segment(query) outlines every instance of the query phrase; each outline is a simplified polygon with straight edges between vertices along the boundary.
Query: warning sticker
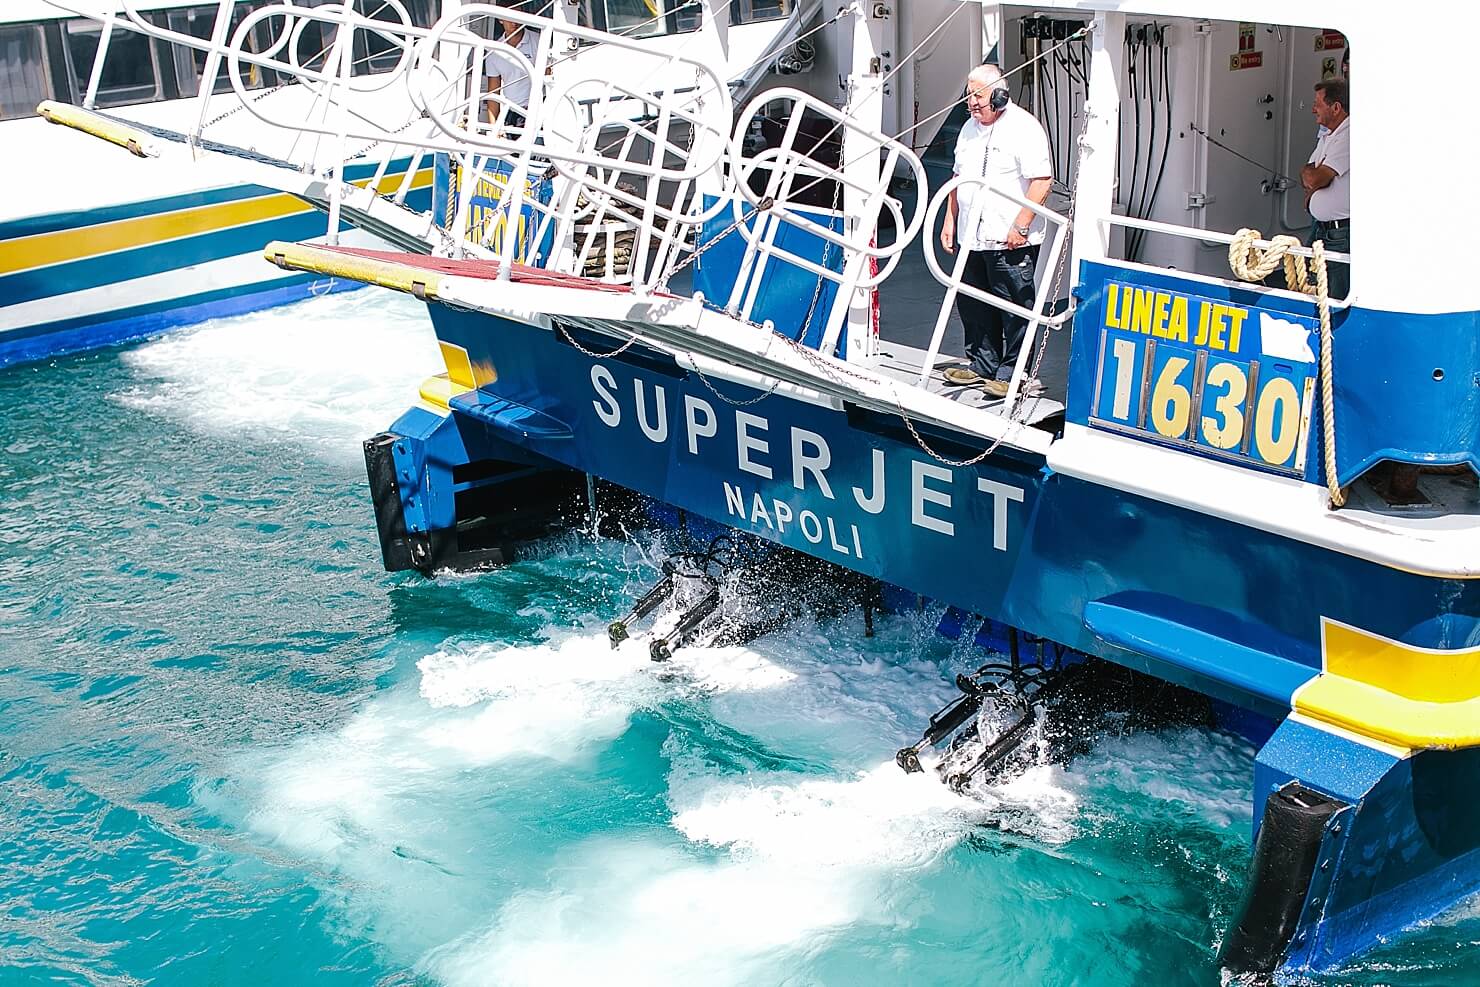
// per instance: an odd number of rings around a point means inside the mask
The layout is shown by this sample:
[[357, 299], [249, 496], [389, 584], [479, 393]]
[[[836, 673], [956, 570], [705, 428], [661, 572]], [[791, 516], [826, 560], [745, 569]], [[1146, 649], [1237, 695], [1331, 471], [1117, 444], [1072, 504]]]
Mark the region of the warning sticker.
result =
[[1244, 51], [1230, 56], [1230, 71], [1235, 71], [1243, 69], [1263, 67], [1263, 51]]
[[1335, 57], [1324, 57], [1322, 61], [1321, 77], [1323, 81], [1329, 81], [1337, 78], [1337, 61]]
[[1239, 53], [1254, 51], [1256, 46], [1255, 40], [1256, 24], [1249, 22], [1239, 22]]
[[1337, 50], [1345, 48], [1347, 44], [1346, 38], [1341, 32], [1327, 29], [1322, 31], [1314, 37], [1314, 50], [1318, 52], [1330, 50]]

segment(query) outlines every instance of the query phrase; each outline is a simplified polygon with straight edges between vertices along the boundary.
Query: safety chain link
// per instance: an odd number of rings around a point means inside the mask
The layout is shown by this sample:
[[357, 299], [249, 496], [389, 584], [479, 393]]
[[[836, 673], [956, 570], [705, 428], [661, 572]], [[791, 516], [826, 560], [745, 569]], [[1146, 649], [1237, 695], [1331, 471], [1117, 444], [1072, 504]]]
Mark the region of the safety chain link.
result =
[[638, 338], [636, 333], [629, 332], [629, 338], [616, 349], [606, 353], [599, 352], [589, 349], [577, 342], [564, 325], [560, 323], [559, 330], [563, 337], [576, 349], [583, 354], [594, 359], [606, 359], [619, 356], [637, 342]]
[[673, 276], [695, 261], [713, 246], [751, 219], [770, 209], [774, 204], [774, 198], [769, 196], [760, 200], [755, 211], [736, 220], [709, 240], [695, 248], [686, 258], [667, 271], [661, 281], [656, 284], [658, 290], [667, 291], [669, 282]]
[[694, 372], [710, 391], [725, 404], [740, 408], [752, 406], [773, 395], [782, 382], [780, 377], [776, 377], [769, 389], [750, 399], [743, 400], [730, 398], [719, 391], [705, 374], [695, 364], [692, 368]]
[[422, 111], [409, 119], [402, 125], [388, 134], [345, 156], [345, 162], [351, 161], [367, 154], [376, 148], [388, 142], [390, 137], [403, 132], [419, 121], [428, 118], [427, 111]]

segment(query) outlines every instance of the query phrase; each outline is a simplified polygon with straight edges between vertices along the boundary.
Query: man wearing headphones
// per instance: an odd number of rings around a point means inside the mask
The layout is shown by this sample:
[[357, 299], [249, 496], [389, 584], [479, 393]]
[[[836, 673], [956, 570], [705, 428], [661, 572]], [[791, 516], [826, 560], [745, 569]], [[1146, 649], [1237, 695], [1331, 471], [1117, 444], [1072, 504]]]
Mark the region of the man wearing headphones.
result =
[[[967, 104], [970, 115], [956, 139], [954, 174], [985, 179], [985, 183], [963, 183], [950, 196], [941, 235], [942, 248], [952, 253], [958, 245], [969, 252], [962, 276], [965, 283], [1030, 309], [1035, 299], [1035, 270], [1046, 224], [1036, 214], [992, 190], [1003, 190], [1036, 203], [1044, 202], [1052, 186], [1051, 152], [1044, 129], [1030, 113], [1011, 102], [1007, 85], [998, 66], [987, 64], [975, 68], [967, 78]], [[964, 329], [968, 367], [950, 367], [943, 374], [948, 385], [979, 385], [992, 397], [1004, 397], [1024, 342], [1027, 320], [958, 293], [957, 307]]]

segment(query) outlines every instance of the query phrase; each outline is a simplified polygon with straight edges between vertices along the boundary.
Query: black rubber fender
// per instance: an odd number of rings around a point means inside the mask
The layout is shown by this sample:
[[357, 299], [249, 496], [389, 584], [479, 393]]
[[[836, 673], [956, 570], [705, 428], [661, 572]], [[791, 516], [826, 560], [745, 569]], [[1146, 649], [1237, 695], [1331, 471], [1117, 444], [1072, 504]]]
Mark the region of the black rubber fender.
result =
[[1308, 893], [1328, 824], [1347, 804], [1293, 782], [1272, 793], [1266, 801], [1263, 819], [1254, 850], [1249, 879], [1238, 917], [1219, 951], [1219, 964], [1235, 973], [1271, 973], [1280, 965], [1288, 951]]

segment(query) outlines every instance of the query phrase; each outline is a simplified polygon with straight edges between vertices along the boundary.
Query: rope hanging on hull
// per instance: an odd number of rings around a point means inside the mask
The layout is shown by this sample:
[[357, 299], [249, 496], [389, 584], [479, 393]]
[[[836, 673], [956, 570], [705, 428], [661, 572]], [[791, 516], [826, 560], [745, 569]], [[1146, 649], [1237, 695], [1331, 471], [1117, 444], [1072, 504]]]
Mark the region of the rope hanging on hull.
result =
[[[1249, 227], [1239, 230], [1229, 248], [1229, 263], [1234, 275], [1245, 281], [1260, 282], [1283, 264], [1287, 287], [1314, 296], [1319, 314], [1321, 340], [1319, 363], [1323, 425], [1323, 457], [1330, 508], [1334, 510], [1343, 507], [1347, 499], [1337, 475], [1331, 323], [1327, 266], [1323, 240], [1316, 240], [1313, 245], [1309, 272], [1304, 258], [1291, 252], [1291, 247], [1301, 247], [1301, 242], [1293, 236], [1282, 235], [1271, 238], [1269, 248], [1260, 249], [1256, 243], [1264, 238], [1259, 232]], [[1309, 273], [1314, 273], [1314, 284], [1309, 279]]]

